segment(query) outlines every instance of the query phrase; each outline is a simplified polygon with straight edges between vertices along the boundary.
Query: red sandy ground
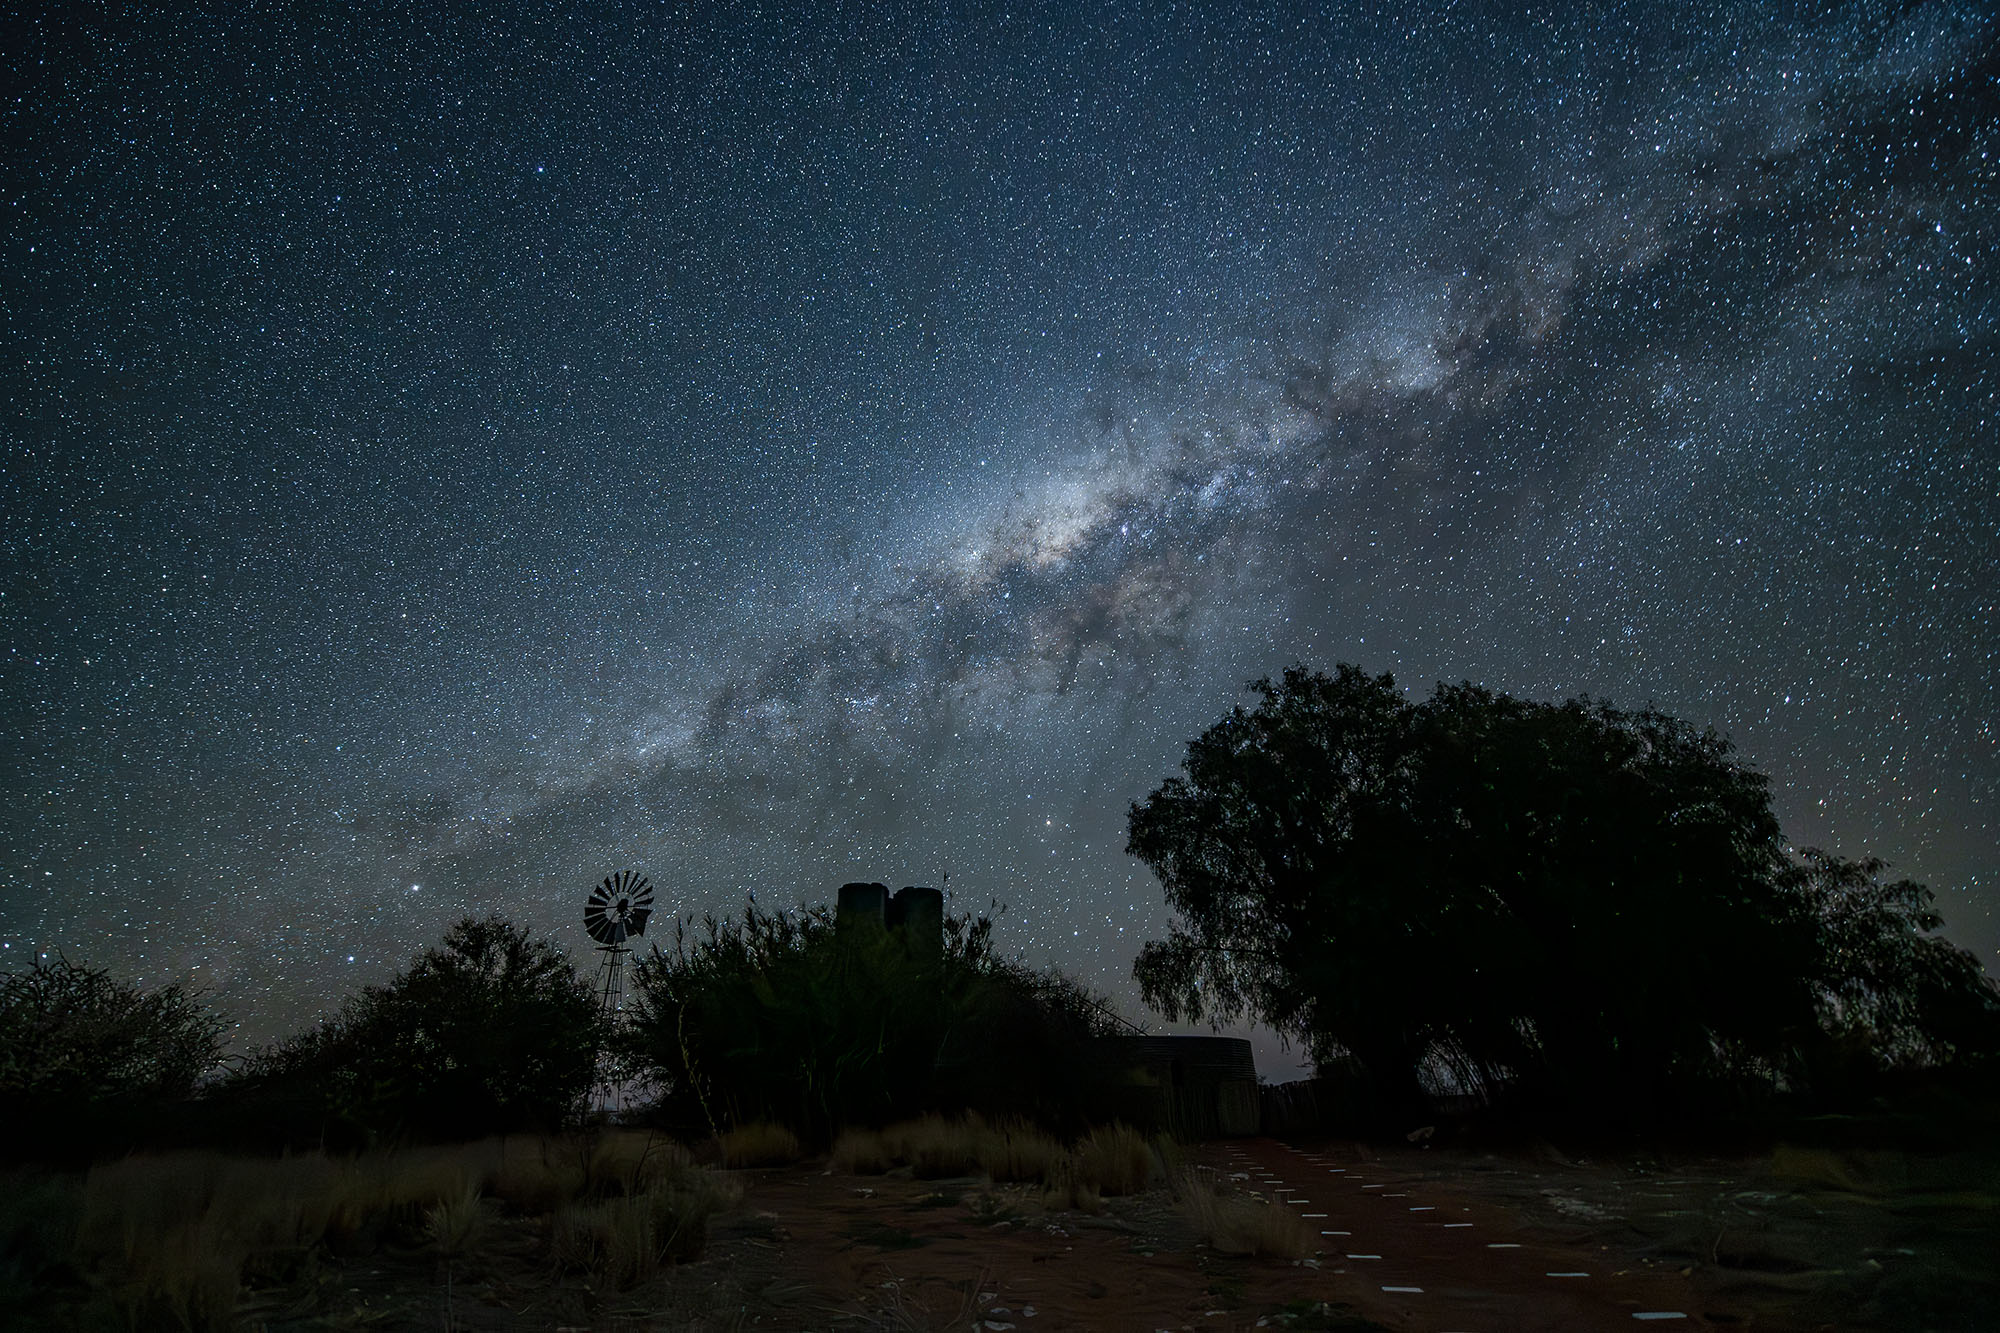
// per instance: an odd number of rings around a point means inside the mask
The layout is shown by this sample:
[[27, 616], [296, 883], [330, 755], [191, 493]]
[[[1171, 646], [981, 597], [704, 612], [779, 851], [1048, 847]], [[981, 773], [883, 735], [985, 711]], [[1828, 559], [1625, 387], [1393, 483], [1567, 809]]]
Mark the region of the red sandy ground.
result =
[[[1099, 1215], [1043, 1209], [1039, 1187], [832, 1173], [823, 1161], [730, 1173], [745, 1187], [742, 1202], [714, 1221], [706, 1255], [626, 1290], [549, 1266], [545, 1219], [494, 1213], [481, 1248], [448, 1269], [430, 1248], [386, 1242], [373, 1250], [316, 1256], [299, 1271], [253, 1283], [237, 1313], [243, 1326], [271, 1333], [347, 1333], [351, 1330], [620, 1333], [660, 1330], [847, 1330], [895, 1333], [1299, 1329], [1460, 1331], [1746, 1328], [1772, 1333], [1838, 1328], [2000, 1328], [1975, 1318], [1864, 1319], [1851, 1290], [1827, 1282], [1866, 1273], [1894, 1282], [1903, 1306], [1959, 1282], [1958, 1311], [1980, 1308], [1993, 1211], [1985, 1193], [1949, 1213], [1950, 1197], [1922, 1195], [1873, 1231], [1855, 1222], [1881, 1212], [1881, 1199], [1853, 1192], [1778, 1194], [1780, 1183], [1739, 1163], [1689, 1161], [1677, 1167], [1576, 1163], [1547, 1154], [1503, 1157], [1460, 1151], [1252, 1139], [1193, 1148], [1192, 1159], [1305, 1216], [1322, 1237], [1323, 1253], [1303, 1264], [1225, 1255], [1200, 1242], [1165, 1188], [1107, 1201]], [[1917, 1269], [1953, 1227], [1965, 1232], [1952, 1264]], [[1851, 1233], [1844, 1258], [1830, 1253], [1843, 1207]], [[1764, 1216], [1784, 1204], [1783, 1227]], [[1644, 1313], [1685, 1316], [1641, 1323]]]
[[[771, 1263], [790, 1280], [788, 1308], [741, 1309], [743, 1323], [763, 1327], [828, 1327], [854, 1317], [881, 1327], [1138, 1331], [1283, 1327], [1277, 1312], [1328, 1303], [1342, 1316], [1394, 1330], [1583, 1330], [1652, 1327], [1636, 1313], [1679, 1313], [1685, 1317], [1657, 1322], [1678, 1329], [1749, 1325], [1750, 1317], [1709, 1310], [1681, 1272], [1570, 1245], [1526, 1227], [1503, 1207], [1337, 1145], [1317, 1150], [1261, 1139], [1205, 1147], [1196, 1159], [1241, 1177], [1237, 1183], [1323, 1219], [1325, 1253], [1307, 1265], [1227, 1257], [1198, 1245], [1162, 1191], [1109, 1203], [1104, 1215], [1039, 1214], [1026, 1191], [995, 1191], [981, 1214], [974, 1183], [857, 1177], [796, 1169], [755, 1174], [744, 1203], [768, 1229], [767, 1237], [720, 1242], [749, 1264]], [[1297, 1327], [1342, 1328], [1340, 1320], [1324, 1314]], [[1023, 1216], [995, 1218], [1017, 1199]]]

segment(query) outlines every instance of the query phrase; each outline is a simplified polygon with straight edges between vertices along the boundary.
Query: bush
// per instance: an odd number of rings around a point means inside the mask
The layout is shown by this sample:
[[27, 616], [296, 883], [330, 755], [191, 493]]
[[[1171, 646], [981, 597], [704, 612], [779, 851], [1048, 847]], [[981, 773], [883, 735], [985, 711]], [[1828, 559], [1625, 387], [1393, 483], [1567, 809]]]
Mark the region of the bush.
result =
[[107, 971], [76, 965], [61, 956], [41, 959], [0, 981], [0, 1116], [10, 1127], [4, 1152], [48, 1158], [98, 1154], [131, 1146], [157, 1128], [163, 1113], [190, 1100], [200, 1079], [218, 1064], [223, 1023], [204, 1008], [197, 993], [177, 983], [147, 990], [113, 979]]
[[558, 946], [496, 917], [463, 920], [387, 985], [367, 988], [334, 1021], [271, 1050], [254, 1053], [220, 1088], [215, 1102], [222, 1115], [275, 1124], [288, 1142], [370, 1143], [393, 1137], [446, 1140], [523, 1131], [549, 1132], [580, 1118], [594, 1076], [602, 1032], [596, 999]]
[[1092, 1114], [1095, 1093], [1116, 1075], [1094, 1059], [1090, 1041], [1115, 1025], [1101, 1004], [1075, 984], [995, 957], [989, 918], [947, 917], [942, 960], [913, 957], [897, 931], [839, 936], [831, 912], [766, 913], [751, 903], [739, 921], [677, 922], [671, 950], [656, 949], [637, 966], [627, 1056], [666, 1091], [660, 1111], [668, 1124], [704, 1128], [769, 1120], [822, 1144], [842, 1125], [886, 1124], [928, 1111], [1024, 1116], [1063, 1126], [1078, 1125]]

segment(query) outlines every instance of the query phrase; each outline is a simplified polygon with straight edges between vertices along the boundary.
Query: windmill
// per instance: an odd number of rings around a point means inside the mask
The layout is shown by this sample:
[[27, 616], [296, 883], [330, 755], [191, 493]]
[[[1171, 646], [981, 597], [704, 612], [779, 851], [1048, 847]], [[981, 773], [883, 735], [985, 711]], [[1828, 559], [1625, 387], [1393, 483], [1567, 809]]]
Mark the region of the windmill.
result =
[[[601, 1016], [607, 1029], [620, 1021], [623, 1010], [625, 960], [632, 951], [625, 941], [642, 934], [653, 909], [653, 889], [645, 876], [625, 869], [607, 877], [589, 893], [584, 912], [584, 925], [603, 956], [597, 984]], [[597, 1103], [606, 1112], [619, 1108], [623, 1098], [623, 1084], [610, 1060], [600, 1057]]]

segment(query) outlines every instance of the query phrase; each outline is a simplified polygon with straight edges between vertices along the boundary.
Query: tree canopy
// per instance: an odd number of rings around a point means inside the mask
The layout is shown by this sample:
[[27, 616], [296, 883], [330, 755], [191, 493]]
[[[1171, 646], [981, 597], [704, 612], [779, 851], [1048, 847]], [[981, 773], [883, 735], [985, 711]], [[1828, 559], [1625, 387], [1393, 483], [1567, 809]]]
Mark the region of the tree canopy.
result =
[[[1833, 857], [1801, 862], [1785, 847], [1764, 776], [1736, 761], [1726, 739], [1653, 710], [1630, 712], [1587, 700], [1544, 705], [1462, 683], [1413, 701], [1383, 677], [1343, 664], [1330, 676], [1297, 668], [1254, 685], [1259, 705], [1236, 709], [1189, 744], [1183, 770], [1130, 809], [1128, 849], [1154, 869], [1178, 918], [1166, 939], [1146, 944], [1134, 968], [1146, 1000], [1171, 1018], [1259, 1019], [1304, 1044], [1319, 1061], [1353, 1058], [1393, 1102], [1418, 1102], [1424, 1082], [1560, 1100], [1652, 1102], [1708, 1083], [1768, 1078], [1819, 1036], [1829, 1010], [1915, 1023], [1953, 994], [1980, 1010], [1977, 962], [1925, 933], [1937, 923], [1906, 886], [1867, 895]], [[1844, 956], [1878, 960], [1872, 976], [1844, 970], [1829, 941], [1838, 921], [1852, 937]], [[1915, 964], [1935, 975], [1924, 999], [1911, 998]]]
[[452, 1139], [525, 1129], [551, 1129], [580, 1115], [593, 1080], [602, 1036], [596, 998], [559, 947], [502, 918], [465, 918], [388, 984], [364, 988], [333, 1021], [246, 1061], [230, 1091], [248, 1102], [276, 1102], [293, 1122], [309, 1121], [362, 1140], [394, 1135]]

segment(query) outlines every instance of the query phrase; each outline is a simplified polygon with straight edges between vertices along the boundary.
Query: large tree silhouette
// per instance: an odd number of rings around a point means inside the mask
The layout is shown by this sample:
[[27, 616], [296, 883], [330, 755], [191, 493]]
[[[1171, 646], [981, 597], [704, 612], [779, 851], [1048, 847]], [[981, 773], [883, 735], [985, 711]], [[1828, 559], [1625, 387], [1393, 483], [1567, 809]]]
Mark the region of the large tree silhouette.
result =
[[499, 917], [467, 918], [452, 926], [440, 944], [423, 951], [405, 972], [350, 999], [337, 1018], [274, 1049], [252, 1055], [223, 1091], [222, 1102], [266, 1107], [287, 1135], [324, 1134], [368, 1140], [399, 1135], [445, 1139], [527, 1129], [550, 1130], [582, 1113], [602, 1036], [596, 999], [560, 948]]
[[1853, 985], [1829, 949], [1828, 904], [1846, 903], [1851, 956], [1916, 961], [1902, 969], [1965, 997], [1969, 983], [1951, 945], [1897, 943], [1936, 926], [1935, 918], [1830, 889], [1827, 868], [1808, 875], [1784, 845], [1763, 776], [1733, 760], [1727, 740], [1654, 711], [1625, 712], [1587, 699], [1556, 705], [1520, 701], [1474, 685], [1440, 686], [1428, 700], [1409, 701], [1390, 679], [1341, 664], [1331, 676], [1293, 668], [1189, 744], [1184, 769], [1130, 810], [1128, 849], [1155, 870], [1178, 917], [1167, 939], [1146, 944], [1134, 968], [1148, 1002], [1172, 1018], [1259, 1019], [1300, 1042], [1320, 1061], [1352, 1056], [1393, 1102], [1420, 1104], [1426, 1065], [1464, 1087], [1560, 1102], [1649, 1105], [1722, 1080], [1768, 1081], [1816, 1039], [1832, 996], [1846, 994], [1848, 1014], [1888, 993], [1895, 1017], [1917, 1021], [1892, 987]]

